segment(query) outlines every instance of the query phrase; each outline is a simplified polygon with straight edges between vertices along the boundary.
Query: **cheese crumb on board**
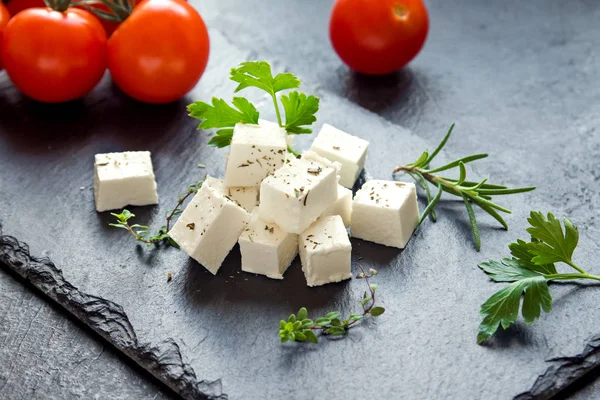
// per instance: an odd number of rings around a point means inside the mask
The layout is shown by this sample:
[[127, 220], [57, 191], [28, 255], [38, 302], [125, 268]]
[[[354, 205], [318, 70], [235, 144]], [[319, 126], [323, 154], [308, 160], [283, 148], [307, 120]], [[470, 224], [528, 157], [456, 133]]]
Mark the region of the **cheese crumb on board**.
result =
[[392, 247], [404, 248], [411, 237], [419, 221], [419, 213], [415, 186], [413, 183], [379, 180], [372, 180], [366, 182], [354, 197], [352, 215], [351, 236]]
[[216, 274], [225, 258], [234, 246], [250, 218], [250, 215], [233, 201], [228, 199], [216, 190], [208, 185], [203, 185], [182, 213], [168, 234], [188, 255], [197, 261], [213, 274]]
[[337, 200], [323, 212], [322, 217], [337, 215], [341, 216], [345, 226], [348, 227], [351, 225], [352, 207], [353, 203], [352, 196], [352, 191], [338, 184], [338, 193]]
[[120, 209], [128, 205], [138, 206], [158, 204], [157, 187], [151, 159], [151, 153], [147, 151], [137, 151], [135, 152], [109, 153], [95, 155], [94, 172], [94, 188], [95, 204], [97, 212]]
[[267, 221], [276, 223], [282, 229], [291, 233], [300, 233], [310, 226], [337, 198], [337, 177], [334, 169], [313, 161], [301, 159], [294, 159], [281, 168], [262, 182], [260, 192], [259, 212], [262, 218]]
[[258, 193], [259, 195], [258, 187], [225, 187], [223, 180], [208, 176], [207, 176], [203, 184], [215, 188], [220, 193], [231, 200], [248, 212], [251, 212], [258, 204]]
[[332, 161], [336, 161], [341, 164], [340, 181], [339, 183], [346, 188], [352, 188], [364, 167], [369, 142], [365, 140], [342, 131], [328, 124], [324, 124], [316, 138], [315, 138], [310, 150]]
[[239, 123], [235, 125], [229, 151], [224, 180], [225, 186], [230, 187], [258, 187], [263, 179], [272, 174], [284, 164], [287, 151], [286, 132], [283, 128], [269, 125], [265, 126]]
[[250, 220], [247, 226], [243, 231], [239, 239], [242, 262], [241, 267], [243, 271], [263, 275], [275, 279], [283, 279], [283, 275], [298, 253], [298, 235], [286, 232], [279, 228], [276, 224], [267, 222], [259, 216], [256, 209], [251, 215]]
[[341, 217], [336, 215], [321, 218], [313, 224], [299, 236], [299, 249], [302, 265], [302, 269], [305, 275], [308, 286], [318, 286], [351, 278], [351, 245], [348, 235]]

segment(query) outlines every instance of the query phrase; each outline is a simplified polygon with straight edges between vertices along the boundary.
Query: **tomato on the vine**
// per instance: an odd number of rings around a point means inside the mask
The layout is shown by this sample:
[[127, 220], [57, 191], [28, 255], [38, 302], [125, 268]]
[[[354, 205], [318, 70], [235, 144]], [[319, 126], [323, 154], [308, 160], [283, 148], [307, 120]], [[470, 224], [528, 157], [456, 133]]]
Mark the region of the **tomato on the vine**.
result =
[[121, 24], [108, 41], [108, 66], [113, 80], [120, 89], [130, 96], [140, 101], [152, 103], [166, 103], [179, 99], [194, 87], [205, 70], [209, 53], [209, 39], [208, 32], [203, 20], [196, 10], [183, 0], [145, 0], [136, 7], [128, 18]]
[[1, 1], [0, 4], [0, 70], [2, 70], [3, 69], [1, 53], [2, 45], [3, 33], [4, 29], [8, 23], [10, 16], [9, 10], [6, 7]]
[[94, 88], [104, 74], [106, 67], [106, 34], [97, 19], [90, 13], [81, 9], [70, 8], [64, 11], [55, 11], [50, 9], [32, 8], [20, 12], [10, 20], [4, 31], [2, 46], [2, 59], [8, 75], [17, 88], [26, 95], [38, 101], [53, 103], [69, 101], [82, 97]]
[[352, 69], [365, 74], [386, 74], [391, 73], [403, 67], [417, 55], [423, 46], [428, 32], [428, 13], [422, 0], [337, 0], [332, 11], [329, 30], [330, 37], [333, 47], [341, 59]]

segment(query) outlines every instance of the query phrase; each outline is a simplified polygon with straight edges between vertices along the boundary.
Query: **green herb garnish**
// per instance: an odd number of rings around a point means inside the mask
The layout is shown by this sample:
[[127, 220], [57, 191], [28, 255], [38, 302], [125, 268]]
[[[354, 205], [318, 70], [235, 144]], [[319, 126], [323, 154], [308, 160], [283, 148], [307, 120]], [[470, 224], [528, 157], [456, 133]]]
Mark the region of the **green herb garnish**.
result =
[[[179, 246], [168, 234], [173, 220], [183, 212], [182, 207], [183, 204], [189, 196], [196, 194], [204, 182], [199, 180], [199, 182], [188, 186], [187, 191], [179, 195], [177, 203], [174, 209], [166, 210], [166, 225], [161, 227], [156, 234], [148, 234], [149, 227], [137, 224], [129, 225], [129, 220], [136, 216], [127, 209], [123, 209], [120, 214], [114, 213], [110, 213], [118, 220], [114, 223], [109, 223], [110, 226], [127, 230], [135, 239], [135, 240], [149, 245], [158, 244], [162, 242], [166, 242], [173, 247], [179, 248]], [[188, 228], [192, 230], [195, 228], [194, 224], [188, 224]]]
[[[451, 136], [455, 124], [452, 124], [447, 133], [436, 149], [430, 154], [426, 151], [413, 163], [397, 167], [393, 170], [393, 174], [404, 172], [410, 175], [426, 193], [428, 204], [421, 216], [419, 224], [429, 215], [434, 222], [437, 220], [435, 209], [443, 191], [463, 199], [466, 207], [472, 229], [477, 250], [481, 248], [480, 234], [473, 206], [475, 204], [494, 218], [507, 230], [509, 226], [498, 212], [511, 213], [509, 209], [492, 202], [492, 196], [508, 195], [532, 191], [536, 187], [510, 188], [506, 186], [487, 183], [487, 178], [479, 182], [466, 181], [466, 164], [481, 159], [488, 157], [488, 154], [475, 154], [461, 158], [439, 167], [431, 168], [430, 163], [441, 150]], [[435, 173], [449, 170], [459, 168], [459, 178], [455, 179], [441, 176]], [[438, 190], [434, 197], [430, 191], [429, 184], [436, 186]]]
[[[296, 76], [290, 73], [280, 73], [273, 77], [270, 65], [264, 61], [242, 62], [239, 67], [231, 70], [230, 79], [238, 83], [235, 92], [251, 87], [257, 88], [269, 94], [272, 99], [279, 126], [285, 128], [288, 134], [307, 134], [312, 133], [310, 127], [316, 120], [315, 114], [319, 107], [319, 98], [296, 91], [281, 95], [278, 102], [277, 92], [298, 88], [301, 82]], [[240, 97], [234, 97], [232, 102], [235, 108], [228, 105], [226, 101], [222, 99], [212, 98], [212, 105], [201, 101], [196, 101], [188, 106], [189, 116], [202, 120], [198, 129], [218, 128], [216, 135], [210, 139], [209, 145], [221, 148], [229, 145], [233, 134], [233, 129], [236, 123], [258, 124], [259, 113], [254, 105], [244, 98]], [[280, 100], [285, 112], [285, 123], [283, 122], [279, 105]], [[288, 151], [295, 155], [299, 154], [288, 146]]]
[[281, 319], [280, 323], [278, 333], [282, 343], [289, 341], [308, 341], [314, 343], [319, 343], [315, 331], [319, 332], [323, 335], [339, 336], [344, 335], [359, 321], [369, 315], [376, 317], [384, 313], [385, 309], [379, 306], [375, 306], [375, 293], [378, 286], [369, 282], [370, 278], [377, 274], [377, 271], [371, 268], [368, 274], [364, 271], [363, 267], [359, 265], [362, 272], [356, 276], [359, 280], [364, 278], [370, 291], [364, 293], [363, 297], [360, 302], [363, 309], [362, 314], [352, 314], [346, 319], [342, 320], [339, 318], [340, 312], [336, 311], [327, 313], [326, 315], [315, 320], [308, 318], [308, 312], [306, 308], [302, 307], [297, 314], [290, 315], [287, 321]]
[[[532, 236], [529, 242], [520, 239], [508, 246], [513, 257], [496, 261], [487, 261], [478, 265], [494, 282], [512, 282], [490, 297], [481, 307], [480, 313], [484, 318], [480, 325], [477, 339], [478, 343], [482, 343], [496, 332], [499, 326], [506, 329], [517, 321], [522, 296], [523, 300], [521, 311], [526, 324], [530, 324], [540, 317], [540, 307], [548, 314], [551, 310], [553, 301], [547, 283], [554, 281], [567, 281], [581, 279], [588, 279], [600, 281], [600, 276], [591, 275], [573, 262], [572, 256], [579, 239], [578, 229], [567, 219], [563, 219], [564, 231], [559, 220], [548, 212], [547, 220], [542, 213], [532, 211], [528, 220], [531, 226], [526, 231]], [[563, 263], [578, 271], [575, 273], [558, 273], [555, 263]]]

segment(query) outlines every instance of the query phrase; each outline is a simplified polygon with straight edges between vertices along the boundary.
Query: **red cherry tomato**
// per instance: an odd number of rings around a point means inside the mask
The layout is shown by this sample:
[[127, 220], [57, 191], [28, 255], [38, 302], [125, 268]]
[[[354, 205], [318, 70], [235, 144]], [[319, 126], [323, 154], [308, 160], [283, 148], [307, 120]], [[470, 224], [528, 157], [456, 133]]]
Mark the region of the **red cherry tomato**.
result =
[[108, 41], [108, 67], [114, 81], [118, 87], [130, 96], [140, 101], [151, 103], [166, 103], [179, 99], [195, 86], [206, 68], [209, 52], [209, 36], [203, 20], [196, 10], [183, 0], [145, 0], [136, 7], [131, 15], [121, 24]]
[[[9, 0], [7, 4], [7, 8], [9, 9], [11, 15], [15, 15], [19, 12], [26, 9], [30, 8], [39, 7], [45, 7], [45, 4], [43, 0]], [[111, 22], [101, 18], [95, 15], [98, 19], [104, 28], [108, 37], [116, 30], [120, 23], [116, 22]], [[106, 12], [110, 12], [109, 8], [104, 4], [91, 4], [90, 7], [98, 9]], [[142, 0], [134, 0], [135, 6]], [[81, 6], [77, 8], [86, 9]]]
[[2, 45], [3, 33], [4, 29], [8, 23], [8, 22], [10, 18], [10, 14], [8, 10], [4, 4], [0, 2], [0, 72], [3, 68], [1, 54]]
[[38, 101], [53, 103], [69, 101], [82, 97], [94, 88], [101, 79], [106, 68], [106, 34], [97, 19], [87, 11], [72, 8], [62, 12], [39, 8], [33, 8], [22, 11], [11, 19], [5, 29], [2, 47], [2, 57], [5, 68], [14, 85], [26, 95]]
[[367, 74], [388, 74], [400, 69], [410, 62], [420, 51], [425, 41], [428, 31], [428, 13], [422, 0], [338, 0], [335, 4], [331, 15], [329, 31], [331, 42], [339, 57], [351, 68], [359, 72]]

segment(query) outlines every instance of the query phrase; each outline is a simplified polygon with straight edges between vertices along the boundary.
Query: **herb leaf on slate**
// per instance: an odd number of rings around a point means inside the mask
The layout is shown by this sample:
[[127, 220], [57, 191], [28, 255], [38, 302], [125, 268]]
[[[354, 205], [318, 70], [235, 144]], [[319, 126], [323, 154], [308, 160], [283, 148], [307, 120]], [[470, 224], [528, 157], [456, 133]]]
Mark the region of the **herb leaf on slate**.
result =
[[[540, 212], [531, 211], [528, 221], [531, 225], [526, 231], [532, 236], [529, 242], [520, 239], [509, 245], [512, 257], [497, 261], [489, 260], [478, 265], [494, 282], [510, 282], [510, 284], [492, 295], [481, 307], [480, 312], [483, 317], [477, 338], [478, 343], [482, 343], [495, 333], [500, 326], [505, 330], [517, 321], [520, 306], [526, 324], [530, 324], [540, 317], [542, 309], [548, 314], [552, 309], [552, 299], [548, 284], [553, 281], [564, 281], [581, 279], [600, 280], [600, 276], [591, 275], [573, 262], [572, 255], [578, 243], [579, 234], [577, 229], [567, 218], [563, 220], [564, 230], [559, 220], [551, 213], [547, 213], [547, 218]], [[558, 273], [554, 262], [561, 262], [573, 268], [578, 273]]]
[[[477, 206], [498, 221], [507, 230], [508, 225], [499, 212], [511, 213], [510, 210], [492, 201], [493, 196], [508, 195], [532, 191], [536, 187], [510, 188], [506, 186], [487, 183], [487, 178], [477, 182], [466, 180], [467, 175], [466, 164], [489, 156], [485, 154], [474, 154], [461, 158], [439, 167], [432, 168], [430, 164], [445, 145], [451, 136], [454, 127], [453, 123], [445, 136], [437, 147], [431, 154], [426, 151], [414, 162], [409, 164], [398, 166], [393, 170], [393, 174], [404, 172], [411, 176], [425, 192], [427, 196], [428, 205], [421, 216], [419, 223], [420, 225], [429, 215], [434, 222], [438, 219], [434, 209], [440, 199], [443, 192], [459, 197], [464, 202], [474, 236], [475, 247], [479, 251], [481, 247], [480, 233], [473, 206]], [[458, 168], [458, 178], [448, 178], [437, 173], [450, 170]], [[437, 187], [437, 194], [432, 197], [429, 184]]]

